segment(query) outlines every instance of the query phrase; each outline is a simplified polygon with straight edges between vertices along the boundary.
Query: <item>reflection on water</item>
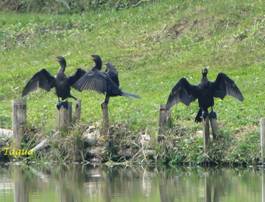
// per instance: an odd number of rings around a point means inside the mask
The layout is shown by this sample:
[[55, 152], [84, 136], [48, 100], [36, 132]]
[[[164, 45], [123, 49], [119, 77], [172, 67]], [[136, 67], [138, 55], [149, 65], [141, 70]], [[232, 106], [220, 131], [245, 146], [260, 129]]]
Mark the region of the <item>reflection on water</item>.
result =
[[177, 168], [179, 169], [150, 170], [130, 168], [113, 168], [109, 169], [99, 168], [92, 168], [77, 166], [66, 168], [55, 167], [51, 170], [41, 170], [31, 167], [10, 166], [0, 168], [0, 202], [93, 202], [122, 202], [126, 201], [145, 202], [159, 202], [175, 202], [173, 201], [188, 202], [198, 201], [207, 202], [234, 202], [238, 201], [243, 202], [250, 202], [260, 201], [265, 202], [265, 174], [260, 170], [252, 170], [248, 169], [244, 170], [220, 169], [203, 169]]

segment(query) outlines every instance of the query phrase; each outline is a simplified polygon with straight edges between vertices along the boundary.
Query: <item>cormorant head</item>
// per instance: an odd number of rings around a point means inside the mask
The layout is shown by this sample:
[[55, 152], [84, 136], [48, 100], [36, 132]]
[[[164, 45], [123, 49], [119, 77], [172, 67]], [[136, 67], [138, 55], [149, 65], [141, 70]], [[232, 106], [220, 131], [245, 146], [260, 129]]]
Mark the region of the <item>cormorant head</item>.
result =
[[111, 68], [112, 70], [114, 66], [113, 65], [111, 62], [109, 62], [105, 64], [106, 66], [106, 71], [105, 69], [106, 72], [111, 70]]
[[109, 68], [113, 67], [113, 64], [110, 62], [109, 62], [105, 64], [107, 68]]
[[207, 67], [203, 69], [202, 70], [202, 76], [205, 77], [207, 76], [208, 72], [208, 67]]
[[94, 62], [96, 62], [100, 61], [101, 63], [101, 57], [98, 55], [91, 55]]
[[100, 56], [98, 55], [91, 55], [93, 60], [94, 61], [96, 65], [95, 68], [99, 69], [100, 71], [102, 66], [102, 61]]
[[66, 61], [64, 57], [62, 56], [57, 56], [56, 58], [59, 63], [60, 63], [61, 67], [66, 67]]

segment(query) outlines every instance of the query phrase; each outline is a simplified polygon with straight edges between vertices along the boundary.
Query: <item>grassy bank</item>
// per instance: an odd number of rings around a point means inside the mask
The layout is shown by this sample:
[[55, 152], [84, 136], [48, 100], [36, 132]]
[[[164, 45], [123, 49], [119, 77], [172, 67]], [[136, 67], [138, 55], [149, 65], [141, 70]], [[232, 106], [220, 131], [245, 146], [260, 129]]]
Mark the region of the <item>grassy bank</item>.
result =
[[[124, 98], [113, 98], [110, 102], [110, 119], [112, 123], [123, 123], [129, 126], [130, 130], [137, 131], [144, 129], [150, 134], [154, 135], [157, 130], [158, 108], [161, 103], [165, 103], [171, 89], [178, 79], [184, 76], [194, 83], [199, 81], [201, 67], [210, 66], [210, 79], [215, 79], [218, 72], [223, 71], [236, 81], [246, 99], [242, 104], [231, 98], [227, 98], [222, 101], [217, 99], [215, 109], [218, 114], [218, 121], [221, 127], [222, 133], [237, 140], [233, 142], [243, 155], [249, 154], [258, 139], [258, 119], [263, 116], [265, 94], [263, 90], [265, 83], [264, 77], [265, 35], [264, 3], [260, 1], [241, 1], [237, 0], [229, 1], [179, 1], [168, 0], [161, 2], [145, 4], [138, 7], [118, 11], [113, 9], [70, 15], [56, 15], [25, 13], [21, 14], [0, 12], [0, 58], [1, 78], [0, 95], [1, 100], [0, 113], [2, 126], [11, 126], [10, 115], [11, 111], [10, 104], [11, 100], [19, 97], [23, 87], [32, 74], [44, 67], [55, 74], [58, 67], [55, 60], [55, 56], [64, 54], [69, 65], [67, 74], [73, 73], [77, 67], [91, 68], [92, 63], [90, 56], [93, 52], [102, 56], [104, 61], [111, 61], [118, 67], [122, 89], [141, 95], [142, 99], [138, 100], [132, 100]], [[41, 128], [46, 135], [55, 125], [56, 104], [57, 98], [51, 93], [42, 92], [32, 94], [28, 98], [28, 119], [30, 124], [37, 128]], [[101, 121], [100, 103], [104, 100], [102, 96], [91, 92], [80, 93], [73, 90], [73, 94], [82, 100], [83, 106], [82, 123]], [[202, 127], [193, 121], [197, 111], [197, 103], [194, 103], [188, 108], [180, 104], [172, 110], [174, 122], [182, 127], [188, 128], [190, 137], [196, 136], [196, 131]]]
[[111, 8], [119, 10], [120, 9], [124, 9], [132, 7], [136, 7], [140, 5], [152, 1], [148, 0], [99, 0], [101, 1], [95, 0], [62, 0], [58, 1], [48, 0], [44, 1], [40, 0], [4, 0], [0, 2], [0, 10], [6, 11], [27, 12], [32, 12], [55, 13], [73, 13], [88, 12], [92, 10], [109, 9]]

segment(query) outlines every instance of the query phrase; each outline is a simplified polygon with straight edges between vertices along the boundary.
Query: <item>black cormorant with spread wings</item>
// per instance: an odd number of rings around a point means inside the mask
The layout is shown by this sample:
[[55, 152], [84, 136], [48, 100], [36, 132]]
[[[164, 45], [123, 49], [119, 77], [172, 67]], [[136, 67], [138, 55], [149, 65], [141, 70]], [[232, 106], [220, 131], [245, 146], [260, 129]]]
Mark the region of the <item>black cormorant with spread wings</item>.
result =
[[80, 79], [86, 72], [83, 70], [79, 68], [76, 70], [75, 74], [69, 77], [65, 76], [66, 61], [64, 57], [58, 55], [57, 59], [60, 65], [60, 67], [55, 77], [50, 74], [46, 69], [43, 69], [36, 73], [28, 82], [24, 88], [22, 94], [23, 97], [27, 95], [31, 92], [36, 90], [39, 88], [49, 91], [53, 88], [55, 88], [55, 91], [58, 98], [58, 102], [57, 106], [58, 110], [62, 105], [65, 106], [63, 101], [67, 99], [68, 98], [72, 98], [76, 100], [76, 98], [70, 94], [71, 87], [75, 87], [74, 85], [78, 79]]
[[195, 119], [195, 122], [201, 122], [203, 117], [205, 119], [208, 114], [208, 108], [211, 107], [211, 111], [208, 117], [216, 118], [216, 114], [213, 110], [214, 102], [214, 98], [219, 98], [223, 99], [225, 96], [229, 95], [234, 97], [240, 101], [244, 101], [244, 98], [238, 87], [236, 86], [235, 82], [231, 79], [224, 73], [219, 73], [215, 81], [213, 82], [209, 81], [207, 77], [208, 69], [206, 68], [202, 70], [202, 77], [201, 81], [199, 85], [191, 85], [185, 78], [181, 78], [173, 88], [168, 98], [166, 106], [168, 110], [174, 105], [181, 102], [188, 106], [192, 102], [198, 99], [199, 107], [200, 108]]
[[[102, 68], [92, 68], [92, 70], [88, 72], [81, 78], [77, 81], [75, 85], [78, 90], [80, 91], [87, 90], [91, 90], [95, 91], [99, 93], [105, 94], [105, 99], [104, 103], [107, 104], [109, 103], [109, 98], [115, 96], [124, 96], [136, 98], [140, 98], [139, 96], [129, 93], [127, 93], [121, 90], [119, 86], [120, 85], [118, 77], [118, 72], [114, 65], [110, 63], [107, 63], [106, 66], [107, 67], [105, 72], [101, 72], [100, 69]], [[97, 61], [101, 60], [99, 56], [98, 55], [93, 55], [92, 57], [97, 65]]]

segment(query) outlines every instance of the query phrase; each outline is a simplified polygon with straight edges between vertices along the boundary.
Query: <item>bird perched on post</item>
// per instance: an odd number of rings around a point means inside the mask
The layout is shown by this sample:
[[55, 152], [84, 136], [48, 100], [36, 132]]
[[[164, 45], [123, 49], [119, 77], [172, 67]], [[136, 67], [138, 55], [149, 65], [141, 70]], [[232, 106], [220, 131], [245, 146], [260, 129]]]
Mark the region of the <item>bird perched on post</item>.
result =
[[127, 93], [123, 91], [119, 88], [120, 83], [119, 82], [117, 69], [111, 63], [107, 63], [106, 65], [107, 67], [105, 72], [100, 72], [102, 63], [100, 56], [96, 55], [92, 55], [92, 57], [95, 63], [95, 65], [92, 69], [92, 70], [88, 72], [83, 76], [76, 82], [75, 87], [80, 91], [87, 90], [91, 90], [95, 91], [99, 93], [105, 94], [105, 101], [102, 103], [108, 104], [109, 102], [109, 97], [122, 96], [137, 98], [141, 98], [139, 96], [129, 93]]
[[[238, 87], [236, 86], [235, 82], [231, 79], [224, 73], [219, 73], [215, 81], [213, 82], [209, 81], [207, 77], [208, 69], [204, 68], [202, 71], [202, 76], [200, 84], [196, 85], [191, 85], [185, 78], [181, 78], [173, 88], [169, 96], [167, 101], [166, 108], [168, 110], [174, 105], [181, 102], [188, 106], [192, 102], [198, 99], [199, 106], [199, 110], [195, 119], [195, 122], [200, 122], [209, 115], [209, 119], [210, 118], [216, 118], [216, 114], [213, 110], [214, 102], [214, 98], [219, 98], [223, 99], [225, 96], [229, 95], [234, 97], [240, 101], [244, 101], [244, 98]], [[211, 107], [210, 115], [208, 112], [208, 107]]]
[[71, 87], [74, 87], [75, 82], [83, 76], [86, 72], [83, 70], [79, 68], [76, 70], [75, 74], [69, 77], [68, 78], [65, 74], [66, 65], [66, 61], [64, 57], [58, 55], [57, 60], [60, 65], [60, 67], [55, 77], [50, 74], [45, 68], [41, 70], [35, 74], [33, 76], [28, 82], [24, 88], [22, 93], [22, 97], [26, 96], [31, 92], [36, 90], [39, 88], [49, 91], [53, 88], [55, 88], [55, 92], [58, 98], [58, 102], [57, 107], [59, 110], [61, 106], [67, 107], [67, 106], [66, 102], [62, 102], [70, 98], [74, 98], [72, 99], [78, 100], [69, 92], [71, 91]]

